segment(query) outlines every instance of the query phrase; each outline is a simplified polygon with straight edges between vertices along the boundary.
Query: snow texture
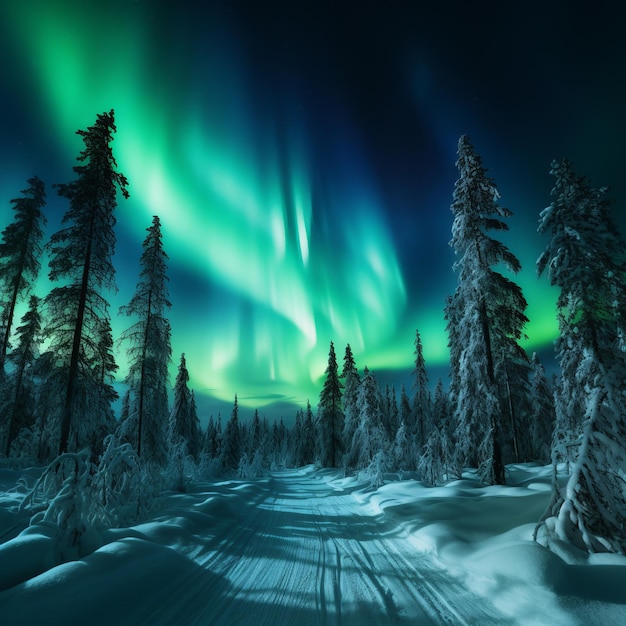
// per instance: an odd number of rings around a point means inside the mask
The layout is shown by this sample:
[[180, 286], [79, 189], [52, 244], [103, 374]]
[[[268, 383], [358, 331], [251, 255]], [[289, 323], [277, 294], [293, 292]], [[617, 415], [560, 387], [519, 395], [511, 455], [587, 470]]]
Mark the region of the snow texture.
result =
[[535, 523], [550, 500], [551, 467], [519, 465], [506, 468], [510, 486], [482, 486], [471, 473], [443, 487], [430, 488], [415, 480], [392, 481], [375, 490], [360, 478], [343, 478], [336, 471], [307, 468], [276, 472], [259, 479], [190, 484], [185, 493], [165, 492], [164, 505], [146, 521], [130, 527], [103, 531], [97, 550], [56, 566], [52, 527], [28, 522], [28, 514], [20, 505], [36, 477], [34, 470], [0, 470], [0, 577], [0, 624], [10, 626], [40, 623], [44, 616], [46, 625], [231, 624], [340, 624], [344, 626], [369, 624], [626, 624], [626, 558], [618, 555], [589, 555], [564, 546], [560, 557], [531, 540]]

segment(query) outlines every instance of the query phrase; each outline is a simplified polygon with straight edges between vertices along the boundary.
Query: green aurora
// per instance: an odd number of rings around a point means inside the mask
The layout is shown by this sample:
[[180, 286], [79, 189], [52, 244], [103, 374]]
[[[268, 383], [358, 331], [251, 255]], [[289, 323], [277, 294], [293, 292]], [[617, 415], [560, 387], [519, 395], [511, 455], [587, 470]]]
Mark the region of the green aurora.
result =
[[[284, 98], [274, 107], [271, 93], [260, 99], [248, 80], [251, 69], [234, 36], [223, 24], [207, 26], [202, 46], [177, 49], [175, 39], [161, 38], [141, 11], [129, 3], [122, 19], [113, 4], [96, 9], [90, 2], [25, 2], [6, 3], [2, 11], [5, 23], [11, 24], [11, 48], [23, 61], [21, 78], [30, 86], [32, 98], [23, 114], [44, 117], [49, 142], [55, 145], [66, 179], [47, 180], [49, 201], [63, 208], [49, 184], [69, 179], [80, 144], [74, 130], [91, 125], [97, 112], [115, 108], [118, 132], [113, 146], [120, 170], [129, 178], [131, 198], [118, 204], [118, 294], [111, 294], [114, 333], [118, 337], [128, 320], [116, 316], [117, 307], [129, 300], [136, 281], [140, 244], [153, 214], [161, 216], [172, 273], [171, 289], [174, 362], [185, 351], [195, 391], [229, 403], [237, 392], [243, 405], [252, 408], [283, 400], [300, 404], [317, 400], [331, 339], [342, 356], [345, 343], [350, 343], [359, 363], [377, 371], [412, 371], [414, 330], [419, 327], [428, 365], [444, 367], [448, 359], [441, 293], [450, 293], [457, 279], [451, 271], [434, 293], [417, 293], [399, 256], [383, 192], [365, 160], [354, 162], [349, 172], [323, 169], [308, 126], [297, 105]], [[557, 335], [552, 288], [535, 277], [534, 262], [540, 241], [520, 250], [519, 240], [533, 236], [531, 226], [510, 234], [508, 244], [527, 269], [517, 278], [529, 302], [528, 351], [549, 345]], [[2, 182], [2, 206], [7, 207], [31, 171], [17, 164], [12, 178]], [[452, 224], [447, 202], [438, 209], [440, 222]], [[120, 379], [124, 374], [124, 350], [119, 351]], [[503, 197], [503, 204], [517, 211], [514, 201]], [[452, 187], [439, 191], [451, 199]], [[429, 273], [427, 266], [414, 271]]]

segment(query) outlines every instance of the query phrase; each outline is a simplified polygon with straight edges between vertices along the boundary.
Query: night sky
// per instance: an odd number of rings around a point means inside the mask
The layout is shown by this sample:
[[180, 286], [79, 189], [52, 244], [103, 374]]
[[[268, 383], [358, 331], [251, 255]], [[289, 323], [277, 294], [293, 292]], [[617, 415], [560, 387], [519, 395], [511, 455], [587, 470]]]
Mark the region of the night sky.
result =
[[[431, 377], [446, 375], [448, 359], [443, 305], [457, 284], [449, 242], [457, 140], [467, 132], [502, 193], [501, 204], [514, 212], [505, 241], [524, 266], [517, 279], [529, 302], [526, 348], [548, 354], [557, 332], [553, 289], [536, 277], [535, 262], [545, 243], [536, 233], [539, 211], [550, 202], [550, 160], [566, 157], [597, 186], [608, 185], [622, 224], [626, 190], [621, 149], [626, 143], [626, 23], [616, 2], [524, 2], [243, 2], [15, 0], [0, 3], [1, 113], [0, 229], [12, 219], [9, 202], [35, 173], [47, 183], [49, 234], [57, 229], [67, 207], [50, 185], [71, 180], [81, 142], [75, 131], [93, 124], [98, 113], [115, 108], [118, 131], [113, 146], [120, 170], [129, 178], [131, 198], [117, 205], [117, 294], [108, 294], [116, 338], [129, 322], [116, 311], [131, 298], [138, 278], [141, 244], [154, 213], [161, 217], [169, 263], [174, 370], [184, 351], [204, 421], [210, 412], [227, 415], [236, 392], [247, 413], [258, 406], [263, 414], [293, 419], [293, 404], [317, 403], [331, 339], [341, 360], [346, 342], [351, 344], [360, 370], [366, 364], [384, 382], [410, 382], [415, 328], [420, 330]], [[37, 295], [48, 293], [45, 263]], [[124, 350], [115, 354], [124, 376]]]

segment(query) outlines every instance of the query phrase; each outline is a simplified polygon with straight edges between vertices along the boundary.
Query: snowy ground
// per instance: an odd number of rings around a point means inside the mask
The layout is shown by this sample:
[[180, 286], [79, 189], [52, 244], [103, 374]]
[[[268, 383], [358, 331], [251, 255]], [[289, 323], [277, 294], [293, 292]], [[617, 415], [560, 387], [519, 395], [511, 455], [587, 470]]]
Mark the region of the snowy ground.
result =
[[508, 468], [511, 486], [483, 488], [469, 477], [440, 488], [429, 488], [414, 480], [392, 482], [373, 492], [356, 479], [310, 468], [274, 473], [265, 479], [194, 485], [186, 494], [167, 493], [165, 504], [149, 522], [107, 532], [97, 550], [80, 560], [53, 567], [52, 544], [42, 527], [25, 528], [29, 520], [17, 508], [25, 492], [15, 485], [18, 472], [0, 469], [0, 571], [0, 622], [3, 626], [43, 624], [151, 624], [279, 625], [470, 624], [626, 624], [626, 557], [596, 555], [590, 559], [566, 550], [564, 561], [531, 541], [533, 528], [549, 499], [549, 468], [514, 466]]

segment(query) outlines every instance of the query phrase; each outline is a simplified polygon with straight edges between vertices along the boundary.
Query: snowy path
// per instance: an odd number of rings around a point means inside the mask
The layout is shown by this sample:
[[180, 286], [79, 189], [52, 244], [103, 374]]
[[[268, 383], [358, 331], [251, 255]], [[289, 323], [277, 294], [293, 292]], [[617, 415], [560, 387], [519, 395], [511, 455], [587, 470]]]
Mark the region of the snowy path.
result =
[[362, 505], [348, 493], [335, 490], [324, 481], [286, 473], [274, 475], [267, 487], [267, 493], [253, 508], [240, 528], [228, 531], [219, 550], [208, 558], [210, 570], [222, 576], [223, 586], [218, 592], [215, 605], [207, 607], [207, 617], [212, 624], [299, 624], [342, 625], [422, 623], [449, 624], [502, 623], [502, 616], [490, 614], [483, 601], [470, 595], [434, 563], [430, 555], [418, 552], [391, 526], [387, 527], [381, 518], [363, 514]]
[[116, 538], [85, 559], [62, 565], [0, 594], [0, 621], [4, 626], [33, 623], [45, 616], [45, 624], [168, 624], [340, 626], [388, 624], [501, 624], [512, 623], [482, 599], [471, 594], [439, 565], [430, 553], [419, 551], [404, 534], [400, 526], [348, 492], [336, 489], [324, 474], [302, 471], [274, 473], [269, 480], [206, 486], [207, 490], [170, 496], [171, 506], [157, 520], [118, 532]]

